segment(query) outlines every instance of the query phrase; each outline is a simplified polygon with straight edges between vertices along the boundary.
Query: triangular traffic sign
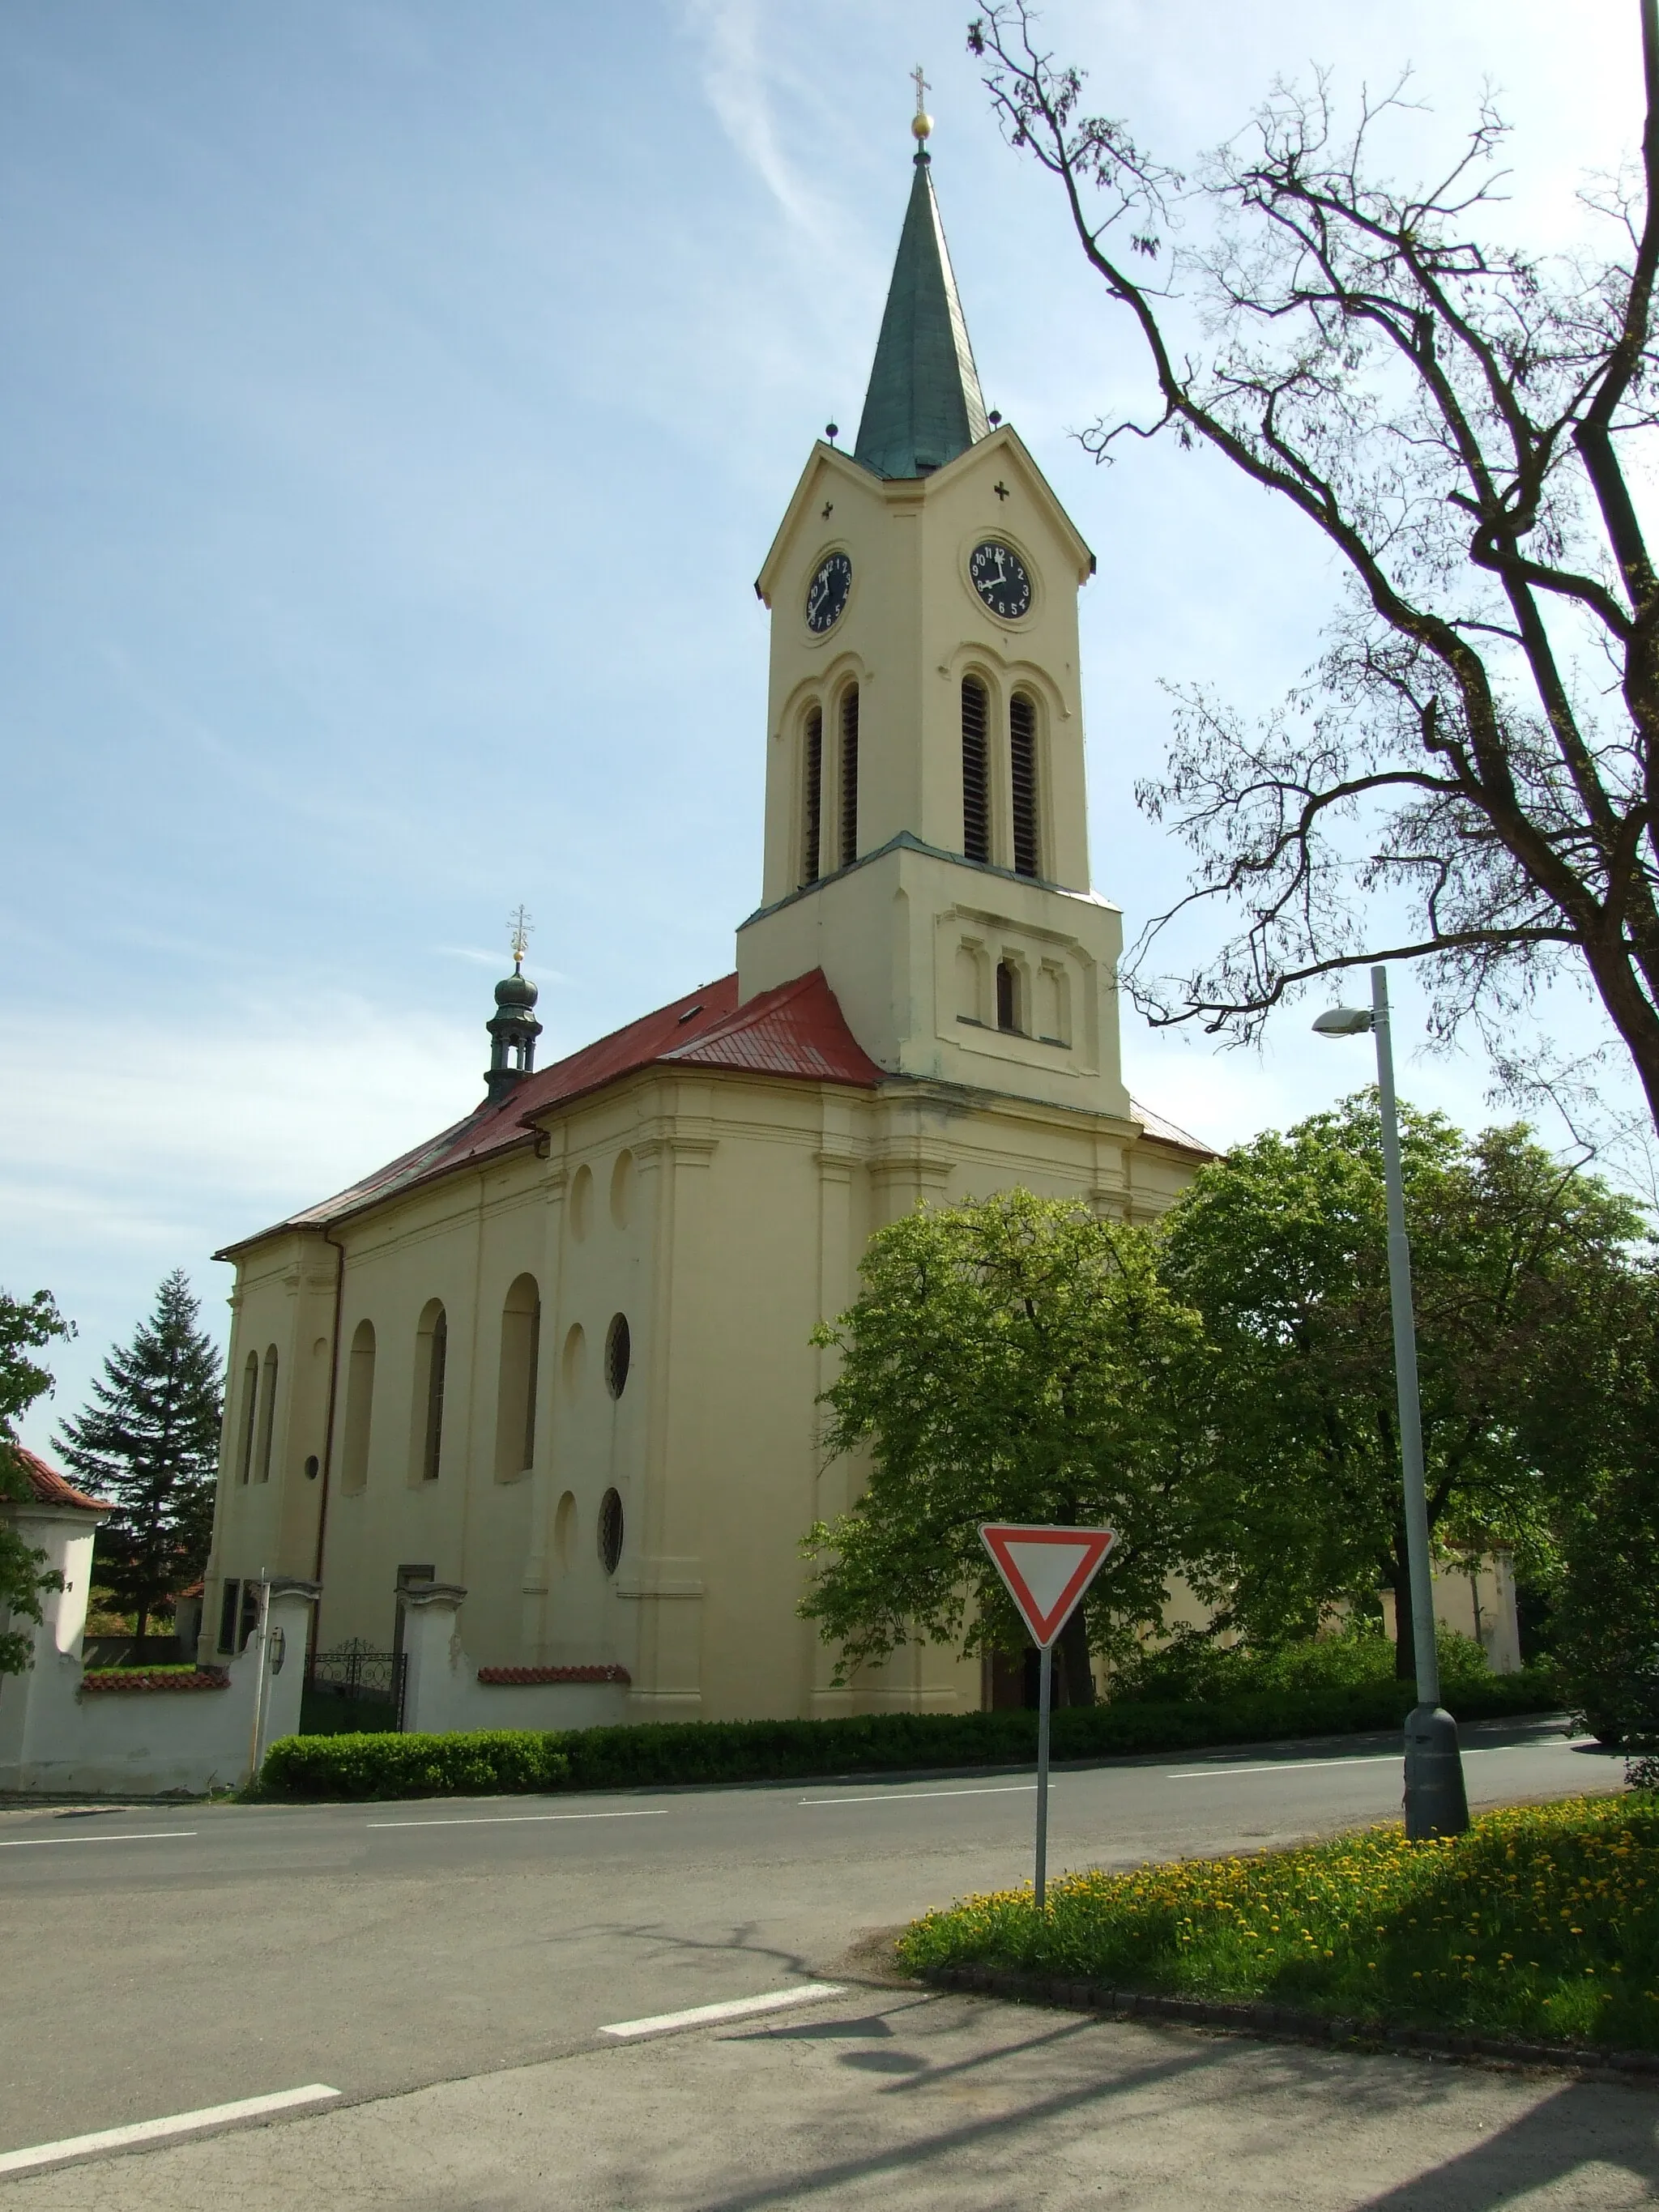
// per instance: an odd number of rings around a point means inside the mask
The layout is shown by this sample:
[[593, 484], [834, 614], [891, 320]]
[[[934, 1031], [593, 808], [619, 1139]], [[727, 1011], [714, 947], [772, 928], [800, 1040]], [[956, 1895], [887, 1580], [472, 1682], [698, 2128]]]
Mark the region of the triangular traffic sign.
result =
[[984, 1524], [980, 1534], [1013, 1601], [1040, 1650], [1052, 1645], [1115, 1541], [1115, 1533], [1107, 1529], [1027, 1524]]

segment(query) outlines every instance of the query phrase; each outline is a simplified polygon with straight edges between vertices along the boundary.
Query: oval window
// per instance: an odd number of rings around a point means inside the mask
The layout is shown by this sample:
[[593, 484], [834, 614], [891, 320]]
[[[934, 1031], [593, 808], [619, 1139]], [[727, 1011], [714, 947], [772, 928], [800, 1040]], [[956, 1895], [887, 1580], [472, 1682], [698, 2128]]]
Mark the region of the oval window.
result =
[[630, 1328], [624, 1315], [618, 1313], [613, 1318], [607, 1335], [605, 1354], [605, 1374], [607, 1387], [613, 1398], [619, 1399], [626, 1385], [631, 1361]]
[[623, 1504], [617, 1492], [612, 1487], [605, 1492], [600, 1504], [598, 1523], [598, 1543], [601, 1562], [606, 1575], [614, 1575], [622, 1554], [624, 1530]]

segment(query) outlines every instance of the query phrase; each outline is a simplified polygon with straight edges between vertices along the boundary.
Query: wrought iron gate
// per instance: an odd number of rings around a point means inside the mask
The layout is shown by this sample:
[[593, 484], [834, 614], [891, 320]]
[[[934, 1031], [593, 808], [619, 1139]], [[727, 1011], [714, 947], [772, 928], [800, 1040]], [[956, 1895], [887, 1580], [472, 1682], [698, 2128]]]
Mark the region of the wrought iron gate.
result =
[[336, 1733], [353, 1730], [395, 1731], [402, 1729], [406, 1665], [405, 1655], [400, 1651], [376, 1650], [362, 1639], [351, 1639], [331, 1650], [313, 1652], [307, 1668], [302, 1727], [310, 1733]]

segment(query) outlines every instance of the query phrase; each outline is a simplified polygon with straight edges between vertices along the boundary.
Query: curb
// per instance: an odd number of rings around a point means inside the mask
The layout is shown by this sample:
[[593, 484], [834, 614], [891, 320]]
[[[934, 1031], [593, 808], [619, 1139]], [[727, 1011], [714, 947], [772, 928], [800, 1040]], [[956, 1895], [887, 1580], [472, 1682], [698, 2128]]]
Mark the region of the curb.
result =
[[1024, 1974], [1015, 1971], [970, 1965], [925, 1970], [913, 1978], [935, 1987], [1112, 2017], [1213, 2027], [1257, 2037], [1351, 2049], [1410, 2051], [1425, 2055], [1567, 2070], [1593, 2079], [1632, 2079], [1659, 2083], [1659, 2051], [1596, 2050], [1367, 2021], [1352, 2017], [1326, 2015], [1267, 2002], [1188, 1999], [1147, 1992], [1118, 1990], [1088, 1983]]

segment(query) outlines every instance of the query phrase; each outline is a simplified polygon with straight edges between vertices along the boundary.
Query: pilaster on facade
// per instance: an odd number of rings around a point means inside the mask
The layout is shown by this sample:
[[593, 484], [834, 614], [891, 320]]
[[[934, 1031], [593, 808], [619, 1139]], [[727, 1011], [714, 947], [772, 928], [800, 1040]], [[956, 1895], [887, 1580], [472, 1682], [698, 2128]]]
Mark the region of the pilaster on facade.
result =
[[548, 1603], [551, 1589], [550, 1548], [552, 1516], [560, 1487], [560, 1419], [563, 1401], [558, 1382], [564, 1310], [564, 1243], [570, 1172], [565, 1152], [568, 1133], [560, 1125], [556, 1154], [553, 1130], [539, 1131], [548, 1147], [535, 1155], [543, 1164], [535, 1183], [535, 1199], [542, 1212], [538, 1281], [540, 1304], [533, 1422], [534, 1453], [531, 1471], [530, 1530], [520, 1584], [520, 1648], [538, 1662], [544, 1659], [549, 1638]]

